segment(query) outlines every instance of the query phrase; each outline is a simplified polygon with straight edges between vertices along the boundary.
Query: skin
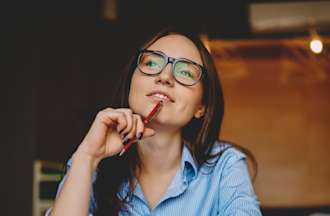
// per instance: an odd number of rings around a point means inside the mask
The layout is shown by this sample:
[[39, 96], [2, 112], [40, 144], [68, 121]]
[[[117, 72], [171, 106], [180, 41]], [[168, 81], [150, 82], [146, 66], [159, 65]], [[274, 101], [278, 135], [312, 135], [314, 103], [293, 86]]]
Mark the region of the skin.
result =
[[[158, 76], [147, 76], [136, 69], [132, 77], [131, 86], [129, 97], [129, 104], [134, 113], [138, 113], [142, 116], [146, 116], [154, 106], [156, 102], [152, 100], [146, 95], [155, 90], [161, 90], [169, 94], [175, 101], [174, 103], [165, 103], [161, 110], [155, 118], [150, 126], [155, 132], [154, 136], [143, 139], [138, 146], [138, 151], [140, 155], [142, 165], [142, 169], [137, 174], [140, 183], [143, 191], [147, 198], [151, 207], [153, 207], [163, 194], [180, 165], [182, 148], [182, 140], [181, 129], [193, 118], [199, 118], [203, 115], [205, 108], [202, 103], [203, 91], [202, 81], [192, 86], [184, 86], [174, 80], [171, 70], [171, 64], [168, 64]], [[160, 38], [147, 49], [161, 51], [168, 56], [176, 58], [186, 58], [203, 65], [198, 49], [195, 46], [188, 38], [180, 35], [171, 35]]]
[[[171, 66], [169, 63], [159, 76], [146, 76], [136, 70], [133, 75], [130, 88], [129, 101], [130, 108], [114, 109], [110, 107], [100, 111], [96, 116], [88, 132], [72, 157], [72, 165], [68, 173], [62, 189], [56, 199], [51, 216], [64, 215], [79, 216], [88, 214], [89, 198], [92, 188], [92, 177], [100, 161], [105, 158], [118, 154], [123, 149], [123, 137], [135, 139], [143, 132], [141, 139], [137, 147], [141, 162], [141, 169], [136, 171], [137, 178], [150, 208], [154, 208], [166, 191], [170, 183], [180, 166], [182, 147], [182, 140], [181, 129], [193, 118], [199, 118], [204, 115], [205, 108], [202, 104], [202, 98], [203, 92], [202, 81], [193, 86], [184, 86], [176, 82], [171, 73]], [[147, 49], [163, 51], [169, 57], [189, 59], [203, 65], [198, 50], [188, 38], [178, 35], [171, 35], [160, 38]], [[161, 90], [171, 95], [175, 103], [165, 103], [160, 112], [148, 127], [144, 127], [142, 118], [146, 116], [154, 106], [156, 102], [145, 95], [155, 90]]]
[[[203, 114], [205, 108], [202, 104], [203, 91], [202, 82], [198, 82], [195, 86], [184, 86], [175, 81], [171, 71], [171, 64], [168, 64], [158, 76], [148, 76], [143, 74], [136, 68], [132, 78], [129, 99], [129, 104], [133, 112], [145, 117], [155, 105], [156, 102], [150, 99], [147, 94], [155, 90], [161, 90], [169, 94], [175, 101], [174, 103], [165, 103], [161, 110], [150, 125], [156, 132], [154, 136], [141, 140], [138, 149], [142, 155], [143, 153], [142, 162], [147, 170], [151, 169], [155, 171], [159, 171], [173, 167], [180, 160], [181, 146], [181, 130], [193, 117], [198, 118]], [[179, 35], [170, 35], [161, 38], [151, 45], [148, 49], [161, 51], [167, 55], [176, 58], [186, 58], [202, 65], [203, 64], [198, 50], [192, 42], [186, 37]], [[169, 163], [164, 163], [165, 160]], [[161, 161], [161, 163], [156, 162]]]

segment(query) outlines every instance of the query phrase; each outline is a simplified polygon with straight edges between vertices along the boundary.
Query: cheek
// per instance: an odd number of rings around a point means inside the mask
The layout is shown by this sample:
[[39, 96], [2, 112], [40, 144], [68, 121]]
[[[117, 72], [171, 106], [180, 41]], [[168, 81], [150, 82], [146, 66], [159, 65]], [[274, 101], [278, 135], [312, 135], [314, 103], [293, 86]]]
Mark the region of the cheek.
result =
[[193, 102], [188, 100], [182, 101], [182, 103], [180, 105], [178, 112], [181, 113], [187, 113], [187, 115], [191, 116], [192, 118], [195, 112], [196, 112], [198, 108], [200, 103], [199, 101], [195, 101]]
[[179, 107], [178, 108], [178, 113], [184, 113], [186, 118], [190, 121], [193, 117], [195, 113], [200, 107], [202, 104], [202, 99], [203, 95], [202, 88], [198, 87], [198, 88], [181, 95], [181, 102]]
[[135, 71], [133, 74], [130, 85], [130, 89], [129, 96], [128, 100], [129, 106], [135, 113], [141, 114], [143, 113], [141, 107], [144, 107], [143, 100], [144, 95], [146, 91], [145, 88], [148, 83], [148, 80], [146, 80], [146, 77], [142, 75], [141, 74], [139, 71]]

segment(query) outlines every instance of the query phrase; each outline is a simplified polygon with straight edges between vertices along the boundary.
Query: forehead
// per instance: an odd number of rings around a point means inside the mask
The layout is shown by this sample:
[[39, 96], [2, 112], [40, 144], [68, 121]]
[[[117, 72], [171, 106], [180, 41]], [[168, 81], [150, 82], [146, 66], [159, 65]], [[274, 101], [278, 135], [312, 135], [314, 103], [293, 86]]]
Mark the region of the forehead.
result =
[[158, 40], [148, 47], [149, 50], [154, 50], [161, 51], [167, 55], [171, 57], [178, 58], [185, 58], [193, 61], [202, 65], [203, 65], [200, 54], [197, 48], [193, 42], [191, 40], [184, 36], [180, 35], [168, 35], [158, 39]]

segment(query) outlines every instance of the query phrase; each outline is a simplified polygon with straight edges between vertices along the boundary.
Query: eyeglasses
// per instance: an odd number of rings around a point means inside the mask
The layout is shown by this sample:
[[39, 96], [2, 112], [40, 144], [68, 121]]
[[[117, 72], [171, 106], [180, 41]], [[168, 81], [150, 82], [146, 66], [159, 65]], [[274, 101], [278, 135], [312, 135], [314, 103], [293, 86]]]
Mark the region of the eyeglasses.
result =
[[160, 74], [169, 62], [172, 64], [172, 73], [175, 80], [181, 84], [186, 86], [190, 86], [194, 85], [199, 82], [205, 70], [203, 66], [190, 60], [182, 58], [177, 59], [175, 58], [169, 57], [162, 52], [158, 51], [146, 50], [140, 50], [137, 61], [137, 67], [141, 72], [145, 74], [154, 76]]

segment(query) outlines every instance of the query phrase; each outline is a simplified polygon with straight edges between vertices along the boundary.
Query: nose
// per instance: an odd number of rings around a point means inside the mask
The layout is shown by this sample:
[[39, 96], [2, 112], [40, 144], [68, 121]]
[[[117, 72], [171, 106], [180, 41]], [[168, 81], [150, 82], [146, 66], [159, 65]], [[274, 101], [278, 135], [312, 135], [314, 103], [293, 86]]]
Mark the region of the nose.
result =
[[167, 64], [165, 68], [163, 69], [159, 75], [155, 77], [155, 83], [158, 84], [169, 85], [167, 86], [173, 87], [175, 82], [172, 72], [172, 64]]

